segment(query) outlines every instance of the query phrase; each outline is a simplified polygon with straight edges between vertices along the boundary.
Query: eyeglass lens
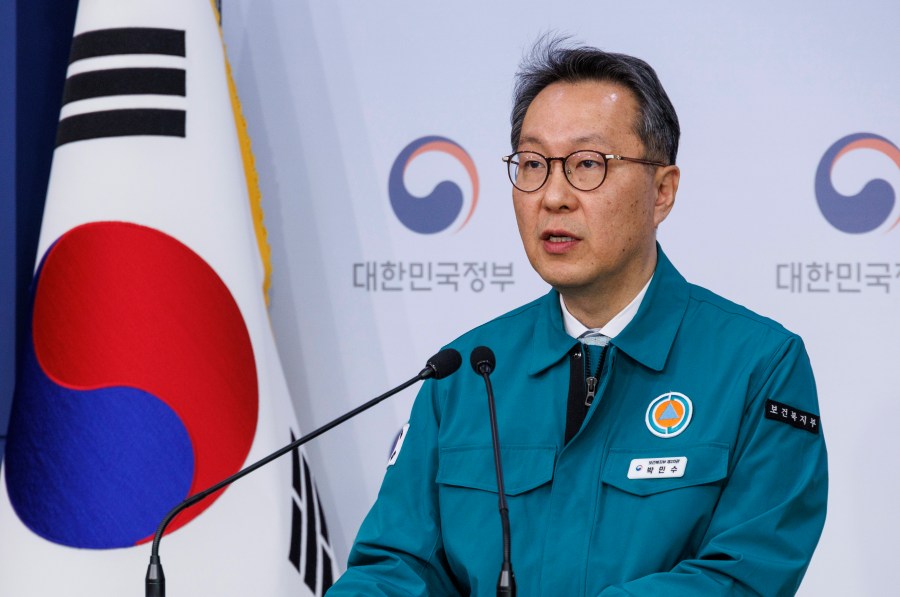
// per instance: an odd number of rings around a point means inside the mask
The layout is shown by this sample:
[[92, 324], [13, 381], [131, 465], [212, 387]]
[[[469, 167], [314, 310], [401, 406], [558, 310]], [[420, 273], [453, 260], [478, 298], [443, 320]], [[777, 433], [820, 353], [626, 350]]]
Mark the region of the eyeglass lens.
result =
[[[584, 191], [593, 190], [601, 185], [605, 177], [606, 163], [603, 155], [598, 152], [590, 151], [580, 151], [567, 156], [563, 165], [564, 173], [569, 182], [576, 188]], [[543, 185], [549, 176], [550, 168], [549, 161], [560, 158], [546, 158], [540, 154], [532, 152], [519, 152], [512, 155], [508, 163], [509, 174], [511, 182], [522, 191], [529, 192], [535, 191]]]

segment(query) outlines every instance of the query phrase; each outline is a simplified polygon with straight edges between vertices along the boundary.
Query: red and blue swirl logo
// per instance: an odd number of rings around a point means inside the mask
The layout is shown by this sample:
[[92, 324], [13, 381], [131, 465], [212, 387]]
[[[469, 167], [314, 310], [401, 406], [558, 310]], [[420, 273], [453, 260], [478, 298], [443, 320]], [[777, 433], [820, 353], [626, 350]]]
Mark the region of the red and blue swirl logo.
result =
[[[150, 539], [162, 517], [182, 499], [241, 469], [257, 430], [258, 386], [251, 340], [241, 313], [226, 285], [206, 262], [183, 243], [157, 230], [123, 222], [97, 222], [70, 229], [45, 253], [32, 286], [32, 319], [11, 413], [5, 460], [8, 495], [18, 517], [33, 532], [58, 544], [80, 548], [103, 549], [132, 546]], [[211, 505], [220, 493], [174, 519], [171, 530], [184, 526]]]
[[391, 206], [398, 220], [409, 229], [420, 234], [433, 234], [446, 230], [459, 219], [466, 203], [463, 191], [458, 184], [449, 180], [444, 180], [438, 183], [429, 194], [422, 196], [413, 195], [407, 188], [405, 178], [409, 166], [419, 157], [430, 152], [439, 152], [450, 156], [459, 162], [465, 170], [471, 183], [471, 196], [468, 209], [456, 231], [461, 229], [469, 222], [476, 208], [479, 190], [478, 176], [473, 160], [460, 145], [448, 138], [437, 136], [425, 136], [414, 141], [403, 149], [393, 163], [389, 177], [388, 189]]
[[[895, 191], [889, 182], [882, 179], [869, 180], [856, 195], [846, 196], [836, 190], [832, 181], [832, 174], [835, 166], [844, 156], [853, 151], [864, 149], [874, 150], [887, 156], [900, 170], [900, 149], [886, 138], [870, 133], [856, 133], [844, 137], [832, 145], [825, 153], [818, 166], [815, 177], [815, 194], [821, 213], [832, 226], [846, 233], [857, 234], [873, 231], [889, 221], [896, 204]], [[891, 231], [900, 221], [900, 216], [888, 226]]]

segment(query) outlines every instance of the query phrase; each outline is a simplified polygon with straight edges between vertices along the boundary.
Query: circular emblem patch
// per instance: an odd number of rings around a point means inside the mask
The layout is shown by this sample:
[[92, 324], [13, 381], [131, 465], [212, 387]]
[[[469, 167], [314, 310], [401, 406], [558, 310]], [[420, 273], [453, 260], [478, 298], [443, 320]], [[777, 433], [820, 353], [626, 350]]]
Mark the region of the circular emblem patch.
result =
[[691, 420], [693, 409], [691, 400], [685, 395], [678, 392], [667, 392], [654, 399], [648, 407], [645, 418], [646, 425], [651, 432], [658, 437], [669, 438], [677, 436], [687, 428]]

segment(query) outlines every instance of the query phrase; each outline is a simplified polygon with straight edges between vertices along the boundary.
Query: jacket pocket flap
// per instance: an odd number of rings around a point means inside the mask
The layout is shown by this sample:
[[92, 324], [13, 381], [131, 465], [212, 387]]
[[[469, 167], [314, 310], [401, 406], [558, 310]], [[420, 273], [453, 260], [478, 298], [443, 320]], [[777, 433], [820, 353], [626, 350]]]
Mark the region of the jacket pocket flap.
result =
[[[634, 495], [644, 496], [680, 488], [717, 482], [727, 477], [729, 448], [726, 444], [711, 443], [650, 450], [611, 449], [602, 473], [602, 482]], [[680, 457], [687, 458], [680, 477], [629, 478], [629, 473], [635, 460], [669, 460]]]
[[[491, 446], [448, 446], [440, 449], [440, 460], [437, 475], [437, 483], [441, 484], [472, 488], [497, 493], [497, 485], [493, 450]], [[550, 481], [553, 476], [556, 453], [556, 446], [502, 446], [501, 451], [501, 461], [506, 495], [516, 495], [529, 491]]]

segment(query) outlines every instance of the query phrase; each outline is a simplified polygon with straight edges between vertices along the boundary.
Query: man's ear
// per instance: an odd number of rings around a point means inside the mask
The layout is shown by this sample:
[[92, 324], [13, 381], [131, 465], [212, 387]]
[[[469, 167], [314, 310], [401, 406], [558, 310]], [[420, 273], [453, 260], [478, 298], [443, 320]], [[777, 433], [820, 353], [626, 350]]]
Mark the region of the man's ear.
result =
[[654, 178], [654, 182], [656, 191], [656, 201], [654, 207], [654, 225], [657, 226], [665, 220], [673, 208], [680, 179], [680, 169], [675, 165], [660, 167]]

